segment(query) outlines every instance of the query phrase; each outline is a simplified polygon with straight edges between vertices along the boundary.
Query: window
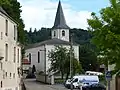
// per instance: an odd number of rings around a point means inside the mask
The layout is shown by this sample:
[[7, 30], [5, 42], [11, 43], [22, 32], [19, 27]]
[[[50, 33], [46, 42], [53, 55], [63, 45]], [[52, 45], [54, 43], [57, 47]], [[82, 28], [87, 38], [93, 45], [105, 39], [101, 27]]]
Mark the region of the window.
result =
[[7, 76], [7, 71], [6, 73], [6, 78]]
[[15, 78], [15, 72], [13, 75], [13, 78]]
[[5, 35], [8, 36], [8, 20], [6, 20], [6, 30]]
[[14, 47], [14, 63], [16, 60], [16, 47]]
[[19, 62], [19, 48], [18, 51], [18, 56], [17, 54], [18, 58], [18, 64]]
[[54, 38], [56, 36], [56, 32], [54, 30]]
[[31, 64], [31, 53], [29, 53], [29, 61]]
[[78, 79], [77, 77], [74, 81], [73, 79], [73, 82], [77, 82], [78, 80]]
[[62, 34], [62, 36], [65, 36], [65, 31], [63, 29]]
[[10, 72], [10, 76], [11, 78], [11, 74]]
[[3, 38], [3, 32], [1, 32], [1, 41]]
[[5, 47], [5, 61], [8, 61], [8, 44], [6, 44]]
[[38, 52], [38, 63], [40, 63], [40, 52]]
[[3, 68], [3, 63], [1, 61], [0, 65], [1, 63], [1, 71]]
[[2, 84], [2, 80], [1, 83], [1, 89], [3, 85]]
[[14, 40], [16, 40], [16, 26], [14, 24]]

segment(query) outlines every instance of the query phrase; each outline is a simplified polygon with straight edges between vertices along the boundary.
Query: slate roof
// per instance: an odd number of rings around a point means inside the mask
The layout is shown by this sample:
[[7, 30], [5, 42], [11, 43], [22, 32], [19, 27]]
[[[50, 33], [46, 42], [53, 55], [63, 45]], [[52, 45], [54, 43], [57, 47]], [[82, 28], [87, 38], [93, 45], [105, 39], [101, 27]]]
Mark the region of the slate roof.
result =
[[62, 8], [62, 7], [60, 0], [58, 6], [55, 20], [54, 25], [52, 28], [53, 29], [70, 29], [69, 25], [68, 27], [66, 23], [66, 22]]
[[65, 41], [55, 38], [51, 39], [48, 40], [44, 41], [43, 41], [39, 43], [31, 44], [26, 47], [26, 49], [28, 49], [38, 47], [44, 45], [70, 45], [70, 42]]

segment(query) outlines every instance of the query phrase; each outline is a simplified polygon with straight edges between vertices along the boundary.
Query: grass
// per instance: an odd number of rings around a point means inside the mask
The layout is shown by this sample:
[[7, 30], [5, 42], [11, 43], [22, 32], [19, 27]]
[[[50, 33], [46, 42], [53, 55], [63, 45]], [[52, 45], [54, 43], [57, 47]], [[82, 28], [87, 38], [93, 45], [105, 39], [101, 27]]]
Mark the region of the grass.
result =
[[60, 84], [62, 84], [66, 81], [60, 78], [56, 78], [55, 81], [55, 83]]

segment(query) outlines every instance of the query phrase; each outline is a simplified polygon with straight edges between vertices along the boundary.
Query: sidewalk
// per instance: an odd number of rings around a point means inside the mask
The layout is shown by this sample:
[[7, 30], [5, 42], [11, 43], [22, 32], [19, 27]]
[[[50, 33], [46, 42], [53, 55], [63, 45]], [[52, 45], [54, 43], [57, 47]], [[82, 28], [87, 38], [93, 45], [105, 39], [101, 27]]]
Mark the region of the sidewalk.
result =
[[[57, 84], [59, 85], [47, 85], [47, 86], [56, 90], [69, 90], [71, 89], [67, 89], [64, 85]], [[75, 90], [79, 90], [77, 89], [72, 89]]]
[[66, 88], [65, 89], [64, 85], [57, 84], [59, 85], [47, 85], [47, 86], [56, 90], [71, 90]]

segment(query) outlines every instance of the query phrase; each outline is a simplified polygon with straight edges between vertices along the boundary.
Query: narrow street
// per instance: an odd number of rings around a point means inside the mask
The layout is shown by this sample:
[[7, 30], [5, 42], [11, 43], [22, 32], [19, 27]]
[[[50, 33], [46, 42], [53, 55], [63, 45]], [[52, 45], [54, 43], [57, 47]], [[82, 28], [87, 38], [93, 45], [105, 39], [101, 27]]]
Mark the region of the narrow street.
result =
[[25, 84], [27, 90], [70, 90], [66, 88], [62, 85], [49, 85], [38, 82], [37, 83], [35, 79], [26, 79], [28, 80], [24, 80]]

